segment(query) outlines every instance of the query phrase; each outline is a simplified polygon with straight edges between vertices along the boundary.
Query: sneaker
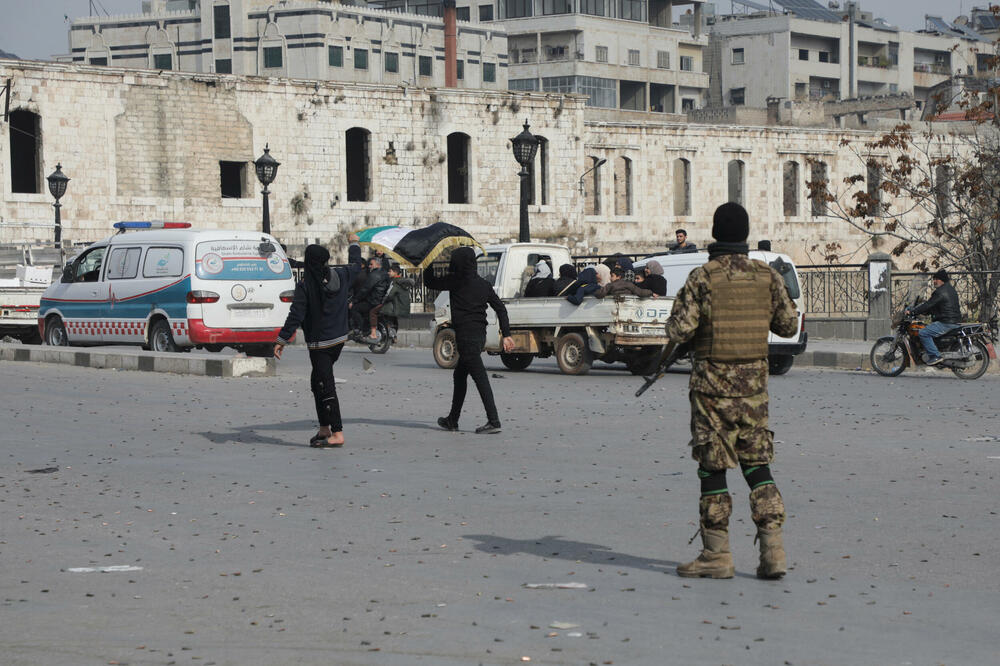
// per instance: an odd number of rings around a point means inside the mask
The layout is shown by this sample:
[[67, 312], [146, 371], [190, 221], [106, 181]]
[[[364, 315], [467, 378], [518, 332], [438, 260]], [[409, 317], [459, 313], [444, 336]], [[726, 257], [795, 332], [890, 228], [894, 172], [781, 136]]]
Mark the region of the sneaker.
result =
[[490, 434], [499, 433], [501, 430], [501, 426], [499, 422], [493, 423], [494, 422], [489, 422], [484, 425], [476, 428], [475, 433], [478, 434]]
[[943, 357], [939, 356], [937, 357], [928, 359], [925, 363], [929, 366], [934, 366], [939, 364], [943, 362]]
[[458, 431], [458, 426], [457, 422], [452, 421], [449, 417], [439, 417], [437, 421], [438, 425], [443, 429], [447, 431]]

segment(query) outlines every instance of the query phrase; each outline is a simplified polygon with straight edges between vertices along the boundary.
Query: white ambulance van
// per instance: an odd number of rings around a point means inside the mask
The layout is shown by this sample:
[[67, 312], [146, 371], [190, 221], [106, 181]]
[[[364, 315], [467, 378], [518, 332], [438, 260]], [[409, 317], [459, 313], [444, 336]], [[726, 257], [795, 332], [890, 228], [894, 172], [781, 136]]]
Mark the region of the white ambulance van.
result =
[[121, 222], [114, 224], [119, 233], [86, 248], [64, 267], [62, 277], [43, 293], [37, 321], [42, 338], [49, 345], [138, 345], [157, 351], [187, 351], [194, 347], [217, 351], [228, 346], [252, 355], [271, 356], [275, 339], [287, 315], [295, 288], [291, 268], [278, 242], [270, 235], [249, 231], [196, 231], [184, 222]]

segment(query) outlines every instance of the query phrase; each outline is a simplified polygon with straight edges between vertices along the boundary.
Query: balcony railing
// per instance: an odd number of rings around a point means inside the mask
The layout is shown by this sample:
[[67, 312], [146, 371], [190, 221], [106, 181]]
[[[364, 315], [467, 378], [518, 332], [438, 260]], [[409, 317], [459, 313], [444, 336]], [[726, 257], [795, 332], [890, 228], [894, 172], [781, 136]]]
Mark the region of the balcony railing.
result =
[[915, 63], [913, 70], [915, 72], [919, 72], [946, 75], [950, 75], [951, 71], [949, 65], [922, 63]]

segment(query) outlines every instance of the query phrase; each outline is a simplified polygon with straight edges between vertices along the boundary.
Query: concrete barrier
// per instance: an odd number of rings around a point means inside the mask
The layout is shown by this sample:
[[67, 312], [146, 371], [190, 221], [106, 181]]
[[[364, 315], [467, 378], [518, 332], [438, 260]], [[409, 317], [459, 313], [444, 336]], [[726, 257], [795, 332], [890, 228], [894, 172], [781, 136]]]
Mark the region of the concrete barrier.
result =
[[272, 376], [276, 374], [276, 363], [274, 359], [247, 357], [225, 357], [215, 358], [184, 353], [173, 353], [113, 350], [105, 351], [95, 348], [56, 347], [35, 345], [0, 344], [0, 360], [14, 362], [34, 362], [63, 364], [81, 367], [158, 372], [216, 377], [237, 377]]

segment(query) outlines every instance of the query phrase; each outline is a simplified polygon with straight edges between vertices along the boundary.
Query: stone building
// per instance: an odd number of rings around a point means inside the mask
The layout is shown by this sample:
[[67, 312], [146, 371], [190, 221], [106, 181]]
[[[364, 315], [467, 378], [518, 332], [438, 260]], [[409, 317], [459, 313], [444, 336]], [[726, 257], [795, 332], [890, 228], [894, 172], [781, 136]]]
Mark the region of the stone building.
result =
[[[280, 3], [269, 0], [145, 0], [142, 15], [80, 18], [73, 21], [69, 35], [72, 62], [133, 68], [228, 74], [302, 78], [423, 87], [441, 87], [445, 81], [444, 60], [445, 46], [444, 23], [440, 18], [390, 12], [324, 0], [304, 0]], [[507, 86], [507, 38], [502, 26], [457, 23], [458, 87], [504, 90]]]
[[271, 189], [272, 230], [277, 237], [295, 248], [313, 240], [340, 245], [350, 230], [377, 224], [421, 225], [441, 219], [464, 227], [483, 242], [509, 241], [518, 235], [519, 180], [509, 141], [528, 117], [532, 131], [544, 139], [533, 166], [534, 202], [530, 207], [532, 237], [568, 243], [577, 253], [661, 250], [680, 226], [701, 246], [709, 241], [713, 208], [729, 199], [743, 202], [754, 220], [751, 242], [765, 237], [800, 261], [819, 260], [810, 247], [838, 242], [846, 251], [865, 245], [865, 237], [830, 218], [808, 198], [807, 180], [824, 177], [834, 184], [858, 169], [856, 158], [840, 144], [841, 139], [871, 136], [863, 133], [816, 129], [587, 120], [583, 96], [451, 89], [406, 89], [394, 86], [124, 69], [100, 66], [0, 60], [0, 80], [12, 79], [10, 121], [0, 124], [0, 242], [51, 237], [52, 203], [44, 179], [60, 162], [71, 181], [63, 202], [64, 238], [90, 242], [108, 235], [113, 221], [128, 219], [187, 220], [199, 227], [260, 228], [262, 200], [251, 166], [267, 144], [281, 165]]

